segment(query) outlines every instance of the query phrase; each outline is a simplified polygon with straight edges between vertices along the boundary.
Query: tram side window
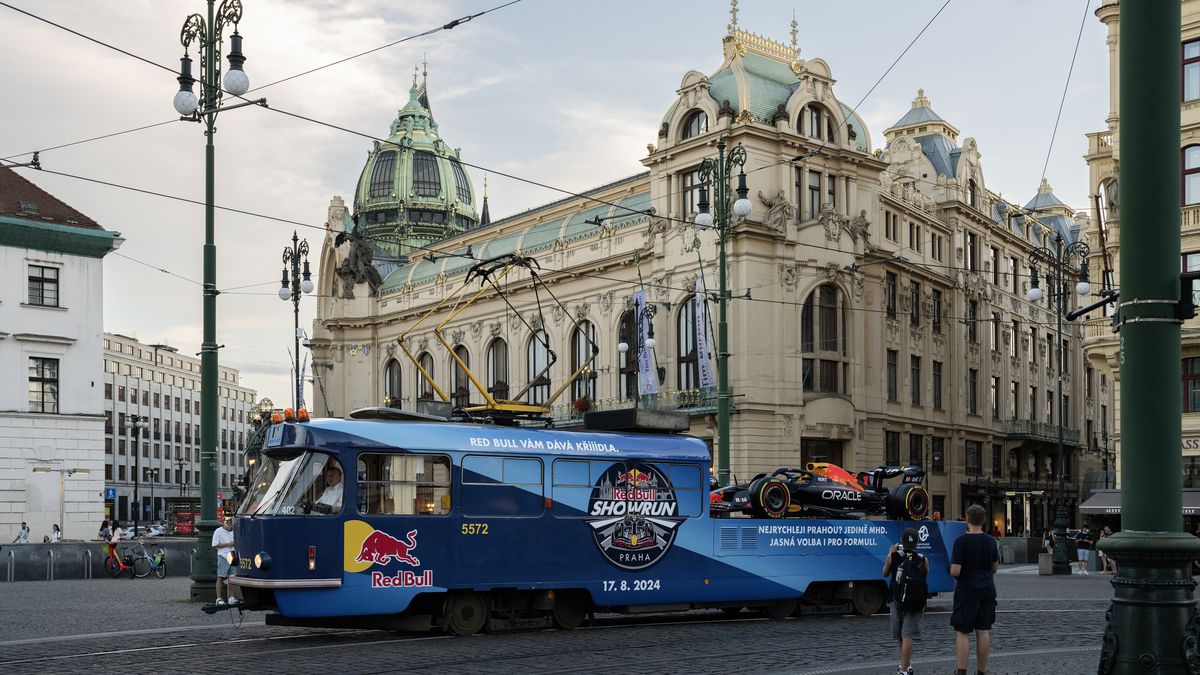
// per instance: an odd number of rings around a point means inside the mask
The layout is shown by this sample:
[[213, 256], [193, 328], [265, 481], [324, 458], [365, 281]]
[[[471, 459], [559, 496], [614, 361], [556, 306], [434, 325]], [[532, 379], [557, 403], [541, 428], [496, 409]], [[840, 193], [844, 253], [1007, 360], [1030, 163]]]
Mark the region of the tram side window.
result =
[[590, 473], [592, 461], [557, 459], [552, 464], [552, 484], [553, 514], [558, 517], [579, 517], [587, 515], [588, 504], [593, 485]]
[[358, 468], [358, 509], [360, 513], [370, 515], [445, 515], [451, 511], [451, 463], [448, 455], [382, 454], [360, 454]]
[[542, 515], [544, 510], [542, 464], [539, 459], [490, 456], [468, 456], [463, 458], [462, 469], [461, 510], [465, 516], [501, 516], [534, 517]]
[[707, 499], [706, 481], [702, 481], [702, 473], [699, 465], [681, 464], [672, 464], [669, 468], [669, 477], [678, 505], [679, 515], [687, 517], [698, 517], [702, 515], [704, 507], [704, 503]]

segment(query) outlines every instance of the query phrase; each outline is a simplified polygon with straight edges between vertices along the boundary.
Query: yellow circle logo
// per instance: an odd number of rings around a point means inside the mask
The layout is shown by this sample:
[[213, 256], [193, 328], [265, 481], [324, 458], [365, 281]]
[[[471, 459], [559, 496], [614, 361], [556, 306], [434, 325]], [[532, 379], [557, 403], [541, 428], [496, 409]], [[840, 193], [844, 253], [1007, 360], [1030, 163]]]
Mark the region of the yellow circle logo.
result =
[[373, 526], [361, 520], [346, 520], [344, 524], [344, 570], [349, 573], [357, 573], [368, 569], [373, 563], [369, 560], [359, 561], [361, 549], [364, 542], [375, 530]]

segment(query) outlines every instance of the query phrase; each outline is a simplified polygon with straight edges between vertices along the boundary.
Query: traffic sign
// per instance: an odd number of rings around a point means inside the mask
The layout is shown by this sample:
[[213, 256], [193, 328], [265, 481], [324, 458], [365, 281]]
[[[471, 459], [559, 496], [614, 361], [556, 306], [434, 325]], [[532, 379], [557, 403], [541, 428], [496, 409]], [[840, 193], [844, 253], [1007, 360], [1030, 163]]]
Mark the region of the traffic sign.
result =
[[104, 491], [104, 499], [111, 500], [116, 499], [117, 495], [117, 491], [115, 487], [106, 487]]

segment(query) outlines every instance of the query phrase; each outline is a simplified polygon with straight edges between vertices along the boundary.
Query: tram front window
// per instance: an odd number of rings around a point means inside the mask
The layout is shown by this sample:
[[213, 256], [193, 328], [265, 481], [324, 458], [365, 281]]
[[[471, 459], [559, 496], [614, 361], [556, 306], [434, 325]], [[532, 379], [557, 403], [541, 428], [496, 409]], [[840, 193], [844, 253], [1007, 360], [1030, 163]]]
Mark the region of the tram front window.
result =
[[287, 460], [268, 459], [260, 463], [260, 468], [254, 479], [252, 488], [240, 512], [244, 515], [333, 515], [341, 512], [344, 480], [343, 470], [336, 458], [320, 453], [306, 453]]

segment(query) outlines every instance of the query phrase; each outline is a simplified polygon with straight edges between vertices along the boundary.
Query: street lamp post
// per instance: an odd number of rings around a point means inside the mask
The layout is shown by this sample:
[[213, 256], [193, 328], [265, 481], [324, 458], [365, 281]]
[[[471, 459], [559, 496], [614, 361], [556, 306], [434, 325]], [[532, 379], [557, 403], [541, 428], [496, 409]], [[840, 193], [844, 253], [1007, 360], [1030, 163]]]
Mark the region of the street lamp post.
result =
[[1073, 260], [1078, 260], [1080, 265], [1075, 290], [1078, 295], [1085, 296], [1091, 291], [1088, 276], [1087, 260], [1090, 250], [1086, 243], [1078, 241], [1066, 245], [1060, 233], [1055, 235], [1053, 248], [1042, 246], [1030, 252], [1029, 257], [1031, 285], [1027, 295], [1029, 302], [1037, 302], [1044, 295], [1039, 285], [1037, 273], [1038, 265], [1045, 265], [1047, 269], [1046, 275], [1048, 304], [1052, 306], [1057, 320], [1057, 347], [1058, 351], [1057, 380], [1057, 465], [1058, 475], [1057, 506], [1054, 527], [1058, 545], [1054, 547], [1052, 571], [1057, 575], [1071, 575], [1071, 566], [1067, 553], [1067, 535], [1066, 531], [1068, 520], [1064, 464], [1064, 443], [1063, 368], [1066, 355], [1062, 345], [1062, 328], [1063, 316], [1068, 310], [1067, 303], [1070, 293], [1068, 287], [1070, 283], [1067, 272]]
[[[218, 345], [216, 341], [216, 249], [214, 241], [214, 145], [215, 123], [223, 93], [240, 96], [249, 90], [249, 81], [241, 66], [245, 61], [237, 28], [242, 16], [241, 0], [223, 0], [219, 7], [214, 7], [215, 0], [207, 0], [207, 17], [195, 13], [187, 17], [181, 31], [180, 40], [184, 50], [178, 80], [180, 88], [172, 101], [176, 111], [187, 119], [203, 122], [205, 127], [205, 242], [203, 250], [203, 341], [201, 347], [201, 516], [196, 528], [195, 560], [191, 596], [193, 600], [210, 601], [215, 595], [216, 562], [211, 550], [211, 534], [219, 525], [216, 519], [216, 487], [218, 422]], [[228, 56], [229, 66], [222, 88], [220, 55], [224, 29], [232, 23], [234, 27]], [[194, 82], [188, 48], [196, 42], [200, 58], [201, 96], [198, 100], [192, 89]]]
[[[701, 183], [698, 206], [699, 212], [695, 219], [697, 226], [702, 228], [715, 227], [718, 236], [719, 256], [719, 288], [718, 353], [717, 357], [718, 375], [718, 448], [719, 480], [722, 485], [728, 485], [730, 476], [730, 395], [728, 377], [728, 331], [726, 304], [728, 297], [726, 255], [726, 239], [733, 226], [731, 214], [744, 218], [752, 212], [752, 205], [747, 196], [746, 177], [743, 168], [746, 158], [745, 148], [739, 144], [725, 156], [726, 140], [722, 138], [717, 142], [718, 158], [707, 158], [701, 163], [699, 171]], [[731, 173], [735, 166], [739, 168], [738, 177], [737, 200], [731, 204], [729, 200]], [[715, 215], [709, 212], [707, 185], [711, 182], [713, 186]]]
[[303, 400], [302, 392], [303, 382], [300, 367], [300, 354], [299, 350], [301, 333], [299, 325], [299, 304], [302, 293], [312, 293], [314, 286], [311, 277], [308, 258], [309, 246], [306, 240], [300, 241], [297, 234], [294, 230], [291, 246], [283, 250], [282, 259], [284, 266], [282, 274], [282, 285], [277, 294], [281, 300], [291, 300], [294, 308], [294, 362], [295, 372], [294, 407], [299, 408]]
[[[148, 471], [148, 476], [150, 483], [151, 490], [150, 513], [151, 526], [158, 520], [154, 493], [155, 489], [155, 485], [159, 478], [160, 474], [159, 468], [150, 468]], [[138, 533], [135, 527], [135, 535]]]
[[146, 416], [130, 415], [130, 426], [132, 437], [132, 451], [135, 458], [134, 481], [134, 492], [133, 496], [134, 506], [134, 533], [136, 534], [142, 506], [139, 495], [140, 481], [140, 435], [150, 426]]

